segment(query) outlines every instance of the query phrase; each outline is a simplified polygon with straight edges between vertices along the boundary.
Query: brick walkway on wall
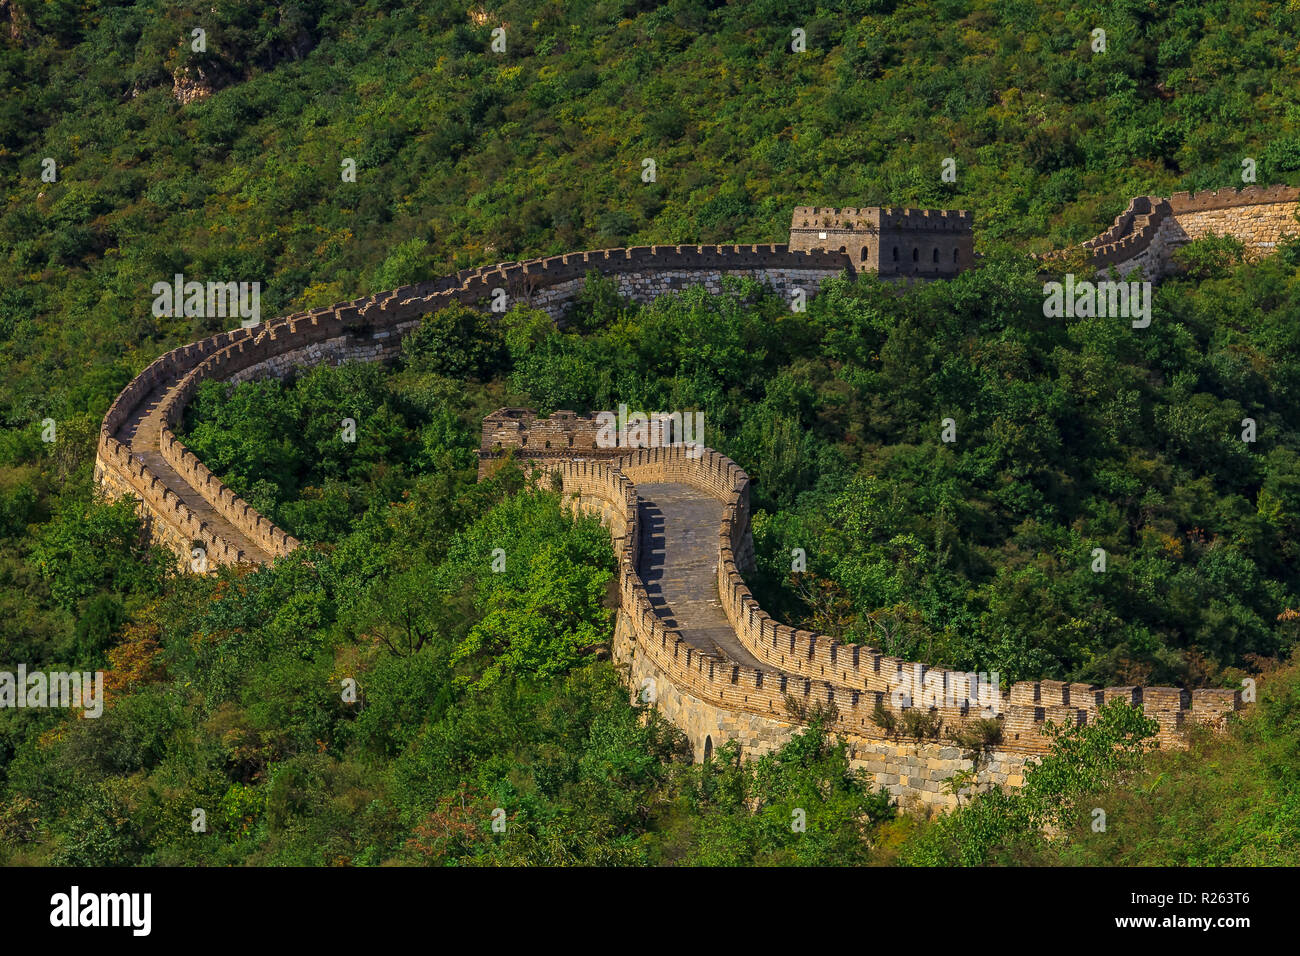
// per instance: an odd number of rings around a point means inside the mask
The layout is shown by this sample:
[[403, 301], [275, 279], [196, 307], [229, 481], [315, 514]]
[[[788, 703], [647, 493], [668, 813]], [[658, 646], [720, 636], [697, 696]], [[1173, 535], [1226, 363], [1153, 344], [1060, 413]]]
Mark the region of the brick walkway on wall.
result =
[[144, 463], [163, 485], [177, 495], [186, 506], [220, 538], [244, 552], [246, 561], [264, 563], [271, 561], [271, 555], [240, 531], [163, 458], [160, 447], [160, 440], [163, 423], [159, 406], [166, 393], [176, 384], [175, 379], [162, 383], [143, 401], [117, 431], [115, 437], [128, 448], [133, 458]]
[[668, 626], [679, 631], [683, 639], [698, 649], [756, 669], [769, 670], [740, 643], [724, 612], [717, 593], [718, 531], [723, 509], [722, 502], [696, 487], [674, 483], [637, 484], [641, 502], [640, 572], [652, 604], [656, 607]]

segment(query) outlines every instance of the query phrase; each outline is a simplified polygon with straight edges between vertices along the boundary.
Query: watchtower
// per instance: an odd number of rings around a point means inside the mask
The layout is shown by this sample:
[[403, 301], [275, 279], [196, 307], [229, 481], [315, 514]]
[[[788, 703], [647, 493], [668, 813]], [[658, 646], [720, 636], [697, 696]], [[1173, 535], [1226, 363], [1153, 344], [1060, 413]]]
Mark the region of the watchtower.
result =
[[889, 207], [839, 208], [817, 207], [795, 207], [788, 246], [793, 251], [837, 251], [848, 255], [857, 271], [873, 271], [885, 276], [950, 277], [974, 264], [973, 218], [969, 212], [956, 210], [925, 210]]

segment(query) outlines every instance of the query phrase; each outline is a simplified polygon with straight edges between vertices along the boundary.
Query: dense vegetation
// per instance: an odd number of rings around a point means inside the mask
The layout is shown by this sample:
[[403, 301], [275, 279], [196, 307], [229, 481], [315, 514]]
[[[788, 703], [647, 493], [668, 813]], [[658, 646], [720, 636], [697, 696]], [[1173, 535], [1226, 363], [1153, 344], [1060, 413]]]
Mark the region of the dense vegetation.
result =
[[[0, 668], [106, 668], [112, 704], [100, 720], [0, 708], [0, 861], [84, 863], [677, 862], [1294, 862], [1298, 628], [1300, 499], [1300, 253], [1288, 247], [1266, 263], [1242, 264], [1228, 243], [1187, 249], [1184, 275], [1160, 286], [1149, 330], [1103, 319], [1045, 320], [1034, 270], [1007, 246], [1044, 250], [1097, 234], [1134, 194], [1235, 184], [1249, 155], [1262, 183], [1300, 181], [1295, 9], [1270, 3], [1036, 5], [1023, 3], [505, 3], [480, 19], [451, 4], [12, 2], [0, 27], [0, 378]], [[1225, 739], [1198, 741], [1192, 754], [1141, 754], [1143, 727], [1119, 716], [1069, 740], [1020, 795], [986, 797], [936, 824], [898, 815], [864, 785], [818, 723], [778, 755], [743, 767], [725, 749], [705, 768], [684, 764], [677, 732], [629, 704], [609, 660], [611, 549], [599, 526], [565, 518], [554, 495], [511, 470], [478, 484], [472, 454], [482, 413], [504, 404], [589, 410], [618, 405], [706, 411], [707, 440], [755, 476], [756, 589], [775, 616], [919, 660], [1024, 677], [1233, 686], [1246, 673], [1262, 676], [1262, 704]], [[799, 315], [747, 284], [631, 308], [595, 280], [563, 332], [526, 310], [493, 322], [460, 309], [429, 318], [393, 372], [362, 366], [312, 370], [293, 382], [206, 386], [191, 410], [186, 441], [253, 503], [310, 546], [274, 568], [193, 579], [141, 543], [131, 507], [94, 501], [91, 472], [97, 426], [115, 393], [157, 353], [220, 328], [219, 320], [152, 316], [150, 287], [172, 277], [261, 281], [264, 318], [491, 261], [625, 243], [782, 239], [794, 204], [969, 207], [987, 265], [954, 281], [901, 292], [871, 280], [836, 283]], [[172, 93], [193, 80], [214, 92], [182, 108]], [[1109, 831], [1092, 834], [1087, 809], [1109, 807]], [[507, 22], [507, 53], [490, 52], [490, 29]], [[808, 551], [809, 574], [789, 574], [794, 547]], [[793, 27], [807, 30], [808, 53], [787, 52]], [[207, 28], [207, 53], [189, 49], [193, 25]], [[1107, 54], [1088, 49], [1093, 27], [1107, 29]], [[208, 833], [191, 832], [192, 808], [207, 809]], [[956, 184], [938, 176], [946, 156], [958, 159]], [[807, 833], [790, 831], [793, 809], [808, 810]], [[1239, 440], [1244, 417], [1258, 421], [1258, 441]], [[58, 181], [41, 182], [42, 158], [56, 160]], [[508, 818], [504, 837], [487, 825], [498, 806]], [[355, 444], [338, 437], [345, 417], [358, 422]], [[642, 159], [657, 160], [656, 182], [641, 182]], [[957, 442], [938, 440], [946, 417], [956, 420]], [[357, 159], [357, 182], [340, 179], [345, 157]]]

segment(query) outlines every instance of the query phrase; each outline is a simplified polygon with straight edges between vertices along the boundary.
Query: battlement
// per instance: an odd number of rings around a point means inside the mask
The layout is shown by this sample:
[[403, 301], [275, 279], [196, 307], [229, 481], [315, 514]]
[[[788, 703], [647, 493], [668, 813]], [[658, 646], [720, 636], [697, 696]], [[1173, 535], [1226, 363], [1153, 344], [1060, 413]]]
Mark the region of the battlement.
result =
[[658, 447], [682, 440], [684, 428], [694, 435], [694, 423], [688, 421], [683, 428], [682, 414], [644, 413], [644, 421], [637, 418], [638, 410], [621, 409], [627, 414], [621, 419], [616, 408], [602, 421], [598, 414], [582, 416], [571, 410], [559, 410], [546, 418], [539, 418], [534, 410], [523, 408], [502, 408], [484, 417], [479, 451], [479, 478], [490, 473], [511, 452], [522, 462], [547, 463], [562, 460], [612, 460], [644, 446]]
[[881, 207], [845, 208], [815, 207], [795, 207], [792, 217], [792, 230], [817, 230], [822, 229], [845, 230], [862, 230], [879, 227], [881, 215]]
[[825, 251], [795, 250], [783, 243], [745, 245], [656, 245], [592, 250], [482, 267], [459, 273], [459, 291], [472, 296], [498, 287], [507, 288], [529, 286], [541, 288], [583, 278], [592, 270], [607, 274], [674, 271], [764, 271], [780, 269], [804, 269], [841, 271], [852, 265], [844, 258]]
[[956, 232], [970, 230], [974, 224], [970, 211], [958, 210], [919, 209], [908, 207], [865, 207], [857, 208], [807, 207], [795, 207], [792, 218], [792, 229], [812, 229], [862, 230], [871, 226], [907, 230]]
[[1300, 200], [1300, 188], [1282, 185], [1265, 186], [1253, 186], [1230, 188], [1210, 191], [1174, 193], [1166, 200], [1175, 214], [1218, 209], [1280, 203], [1294, 203]]
[[882, 228], [896, 230], [930, 232], [970, 232], [973, 227], [973, 216], [966, 210], [945, 210], [915, 209], [908, 207], [886, 207], [881, 210]]

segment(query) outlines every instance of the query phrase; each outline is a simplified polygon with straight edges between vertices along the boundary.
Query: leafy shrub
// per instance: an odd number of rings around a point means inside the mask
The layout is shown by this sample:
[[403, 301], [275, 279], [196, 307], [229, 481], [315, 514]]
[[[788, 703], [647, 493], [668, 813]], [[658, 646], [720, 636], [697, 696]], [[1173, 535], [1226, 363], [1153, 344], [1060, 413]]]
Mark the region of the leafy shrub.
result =
[[1175, 250], [1172, 258], [1176, 267], [1190, 278], [1197, 280], [1220, 278], [1228, 274], [1233, 266], [1243, 260], [1245, 246], [1241, 241], [1231, 236], [1217, 236], [1211, 235], [1191, 242]]

